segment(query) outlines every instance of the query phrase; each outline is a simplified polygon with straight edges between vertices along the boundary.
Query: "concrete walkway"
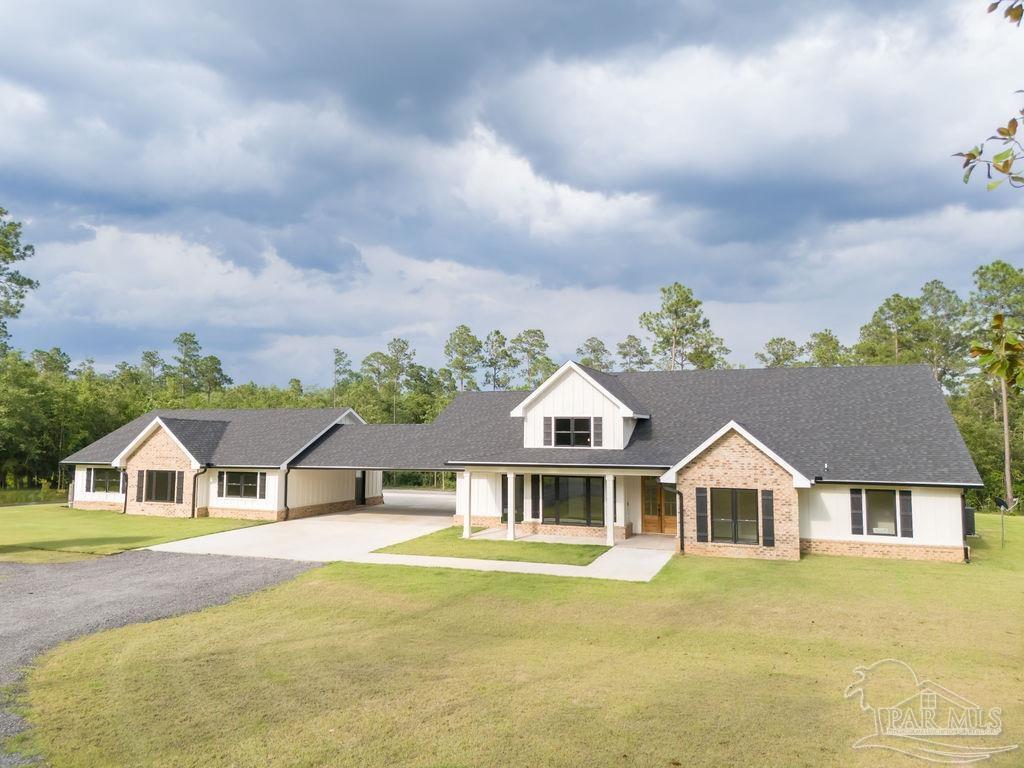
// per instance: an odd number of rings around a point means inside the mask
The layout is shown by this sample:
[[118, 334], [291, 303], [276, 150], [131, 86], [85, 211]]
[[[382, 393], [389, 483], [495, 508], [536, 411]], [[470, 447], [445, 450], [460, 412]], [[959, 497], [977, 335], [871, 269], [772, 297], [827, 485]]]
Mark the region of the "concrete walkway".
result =
[[663, 568], [673, 555], [672, 551], [615, 546], [586, 566], [510, 561], [485, 560], [468, 558], [370, 553], [346, 561], [374, 564], [384, 564], [485, 571], [615, 580], [637, 582], [648, 582]]
[[[586, 566], [376, 553], [375, 550], [450, 527], [454, 508], [454, 493], [385, 492], [385, 504], [346, 512], [233, 530], [155, 546], [150, 549], [163, 552], [254, 557], [312, 562], [346, 562], [399, 565], [646, 582], [655, 576], [672, 556], [675, 544], [673, 538], [646, 543], [641, 536], [631, 545], [624, 543], [614, 547]], [[602, 540], [594, 538], [534, 535], [522, 540], [601, 544]], [[474, 534], [482, 538], [501, 535], [504, 529]], [[663, 549], [666, 540], [671, 549]]]

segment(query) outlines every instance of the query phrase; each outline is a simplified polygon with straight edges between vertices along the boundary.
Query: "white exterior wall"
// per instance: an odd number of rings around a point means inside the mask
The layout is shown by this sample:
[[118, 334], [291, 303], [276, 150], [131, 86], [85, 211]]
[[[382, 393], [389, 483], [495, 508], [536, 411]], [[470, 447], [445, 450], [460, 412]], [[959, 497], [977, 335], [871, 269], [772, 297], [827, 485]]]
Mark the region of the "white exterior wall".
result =
[[383, 489], [382, 480], [383, 472], [378, 470], [369, 470], [365, 472], [365, 495], [368, 499], [374, 497], [382, 495]]
[[[292, 469], [288, 477], [288, 507], [295, 508], [323, 504], [339, 501], [355, 500], [355, 470], [338, 470]], [[367, 496], [371, 495], [367, 490]]]
[[[543, 447], [543, 417], [602, 417], [602, 449], [623, 449], [624, 421], [620, 408], [588, 380], [572, 369], [566, 369], [561, 378], [544, 394], [525, 409], [524, 420], [524, 447]], [[588, 448], [565, 448], [562, 450], [591, 450]]]
[[864, 534], [860, 535], [851, 533], [851, 514], [850, 489], [859, 487], [879, 489], [883, 486], [867, 486], [819, 484], [807, 489], [798, 489], [800, 528], [800, 538], [891, 544], [951, 546], [961, 546], [963, 542], [961, 508], [961, 489], [945, 487], [910, 487], [884, 486], [890, 489], [912, 491], [913, 537]]
[[100, 464], [98, 465], [75, 465], [74, 476], [74, 496], [73, 501], [82, 501], [124, 504], [124, 493], [86, 492], [86, 472], [87, 468], [102, 469], [111, 469], [111, 464]]
[[[283, 484], [281, 471], [275, 469], [259, 470], [248, 468], [216, 467], [208, 470], [198, 478], [197, 508], [204, 507], [216, 509], [237, 509], [275, 511], [282, 509]], [[260, 471], [266, 473], [265, 498], [219, 497], [218, 476], [220, 471], [232, 471], [247, 472]]]

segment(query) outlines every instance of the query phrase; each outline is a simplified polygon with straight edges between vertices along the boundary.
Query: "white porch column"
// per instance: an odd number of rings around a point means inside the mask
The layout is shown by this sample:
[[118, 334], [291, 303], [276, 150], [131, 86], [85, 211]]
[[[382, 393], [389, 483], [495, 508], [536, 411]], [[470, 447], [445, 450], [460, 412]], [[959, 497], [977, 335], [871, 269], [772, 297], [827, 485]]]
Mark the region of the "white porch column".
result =
[[507, 490], [508, 507], [507, 510], [507, 540], [511, 541], [515, 539], [515, 473], [507, 473], [506, 480], [508, 485]]
[[524, 520], [532, 520], [532, 475], [526, 474], [524, 477], [524, 499], [523, 504], [524, 508], [523, 512], [524, 516]]
[[604, 476], [604, 511], [606, 527], [606, 542], [609, 547], [614, 545], [615, 500], [614, 489], [614, 475], [608, 474]]
[[464, 512], [463, 517], [463, 538], [468, 539], [471, 535], [471, 519], [472, 497], [472, 473], [467, 470], [465, 473], [465, 483], [466, 487]]

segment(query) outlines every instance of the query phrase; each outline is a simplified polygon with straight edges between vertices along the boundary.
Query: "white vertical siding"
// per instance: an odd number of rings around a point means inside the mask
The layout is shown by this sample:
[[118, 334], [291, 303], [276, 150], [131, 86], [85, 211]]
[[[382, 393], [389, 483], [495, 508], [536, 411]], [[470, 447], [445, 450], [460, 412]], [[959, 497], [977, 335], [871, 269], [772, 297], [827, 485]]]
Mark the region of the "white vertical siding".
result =
[[[855, 534], [851, 533], [851, 512], [850, 489], [862, 486], [819, 484], [807, 489], [798, 489], [800, 528], [800, 538], [912, 545], [958, 546], [962, 544], [961, 489], [944, 487], [902, 487], [912, 493], [913, 537]], [[897, 485], [889, 489], [901, 490]], [[863, 486], [875, 489], [879, 486]]]
[[365, 472], [365, 494], [367, 498], [379, 496], [382, 494], [382, 471], [374, 470]]
[[[471, 513], [473, 517], [490, 517], [501, 516], [501, 474], [472, 472], [472, 490]], [[460, 515], [464, 514], [468, 502], [469, 484], [466, 480], [465, 473], [458, 473], [456, 481], [456, 513]]]
[[317, 505], [340, 501], [355, 500], [355, 470], [292, 469], [289, 475], [288, 498], [288, 507], [294, 508]]
[[524, 447], [543, 447], [543, 417], [602, 417], [603, 437], [602, 448], [621, 449], [623, 445], [624, 424], [620, 408], [598, 388], [583, 376], [568, 368], [559, 380], [537, 400], [529, 405], [524, 414]]

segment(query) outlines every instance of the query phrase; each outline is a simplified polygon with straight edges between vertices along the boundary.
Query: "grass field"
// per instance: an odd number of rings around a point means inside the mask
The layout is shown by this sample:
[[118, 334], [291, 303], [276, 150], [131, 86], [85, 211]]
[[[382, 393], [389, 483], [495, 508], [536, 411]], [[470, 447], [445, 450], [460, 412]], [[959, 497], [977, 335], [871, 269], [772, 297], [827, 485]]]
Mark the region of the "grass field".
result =
[[49, 488], [51, 489], [0, 489], [0, 506], [17, 505], [37, 503], [59, 503], [67, 500], [68, 494], [67, 489]]
[[28, 505], [12, 507], [0, 507], [0, 561], [29, 563], [62, 562], [115, 553], [126, 550], [251, 525], [252, 521], [205, 518], [192, 519], [123, 515], [116, 512], [92, 510], [73, 510], [60, 505]]
[[[578, 565], [586, 565], [608, 550], [608, 546], [536, 542], [473, 539], [467, 540], [462, 538], [462, 528], [453, 526], [424, 536], [377, 550], [384, 553], [454, 557]], [[476, 532], [484, 529], [475, 527]]]
[[[34, 728], [19, 740], [56, 766], [133, 765], [162, 766], [596, 766], [916, 766], [925, 764], [884, 750], [852, 750], [853, 741], [874, 731], [870, 715], [842, 696], [855, 667], [893, 656], [911, 664], [917, 672], [986, 707], [1003, 707], [1004, 732], [997, 743], [1024, 743], [1024, 519], [1007, 519], [1007, 549], [998, 547], [998, 518], [980, 517], [973, 565], [810, 557], [795, 563], [679, 557], [649, 584], [389, 566], [332, 564], [270, 591], [200, 613], [106, 632], [60, 646], [29, 673], [22, 707]], [[1023, 755], [1018, 751], [983, 763], [988, 766], [1019, 766]]]

